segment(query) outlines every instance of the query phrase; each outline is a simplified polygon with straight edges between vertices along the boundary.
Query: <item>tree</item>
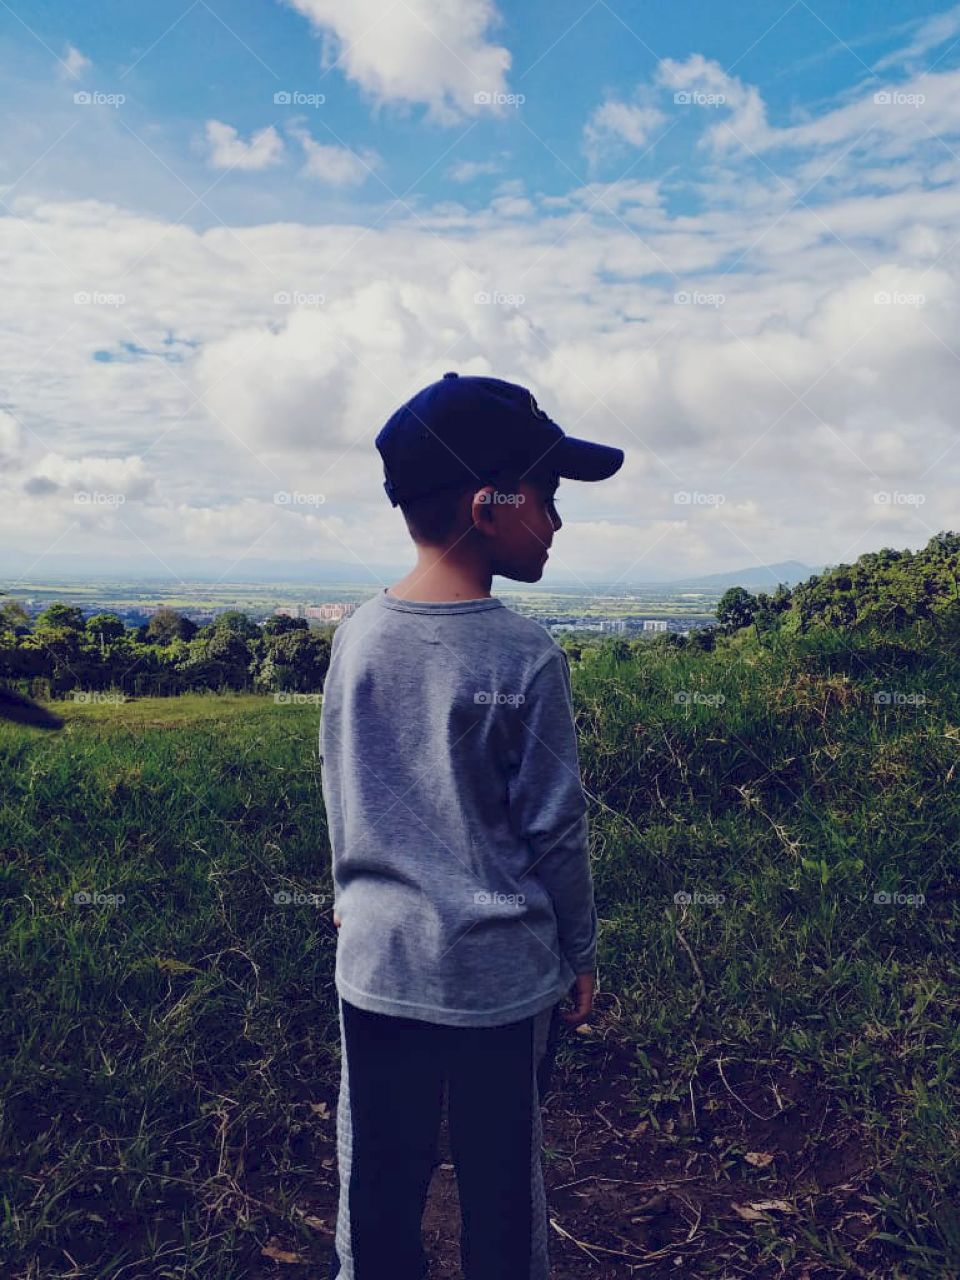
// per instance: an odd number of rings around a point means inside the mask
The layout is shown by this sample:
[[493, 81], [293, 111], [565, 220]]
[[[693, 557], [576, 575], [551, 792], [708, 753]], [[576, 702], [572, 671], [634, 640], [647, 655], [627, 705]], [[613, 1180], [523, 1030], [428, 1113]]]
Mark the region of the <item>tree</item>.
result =
[[711, 627], [692, 629], [688, 638], [688, 648], [695, 651], [710, 652], [714, 650], [716, 642], [717, 628]]
[[30, 628], [30, 617], [26, 609], [19, 601], [9, 600], [0, 605], [0, 632], [8, 631], [17, 636], [28, 633]]
[[256, 640], [260, 638], [260, 629], [251, 620], [246, 613], [235, 610], [228, 610], [217, 616], [213, 624], [215, 632], [227, 630], [245, 640]]
[[246, 688], [249, 680], [250, 652], [243, 638], [227, 627], [218, 629], [207, 645], [207, 658], [219, 668], [219, 683], [225, 684], [234, 689]]
[[184, 680], [189, 687], [214, 689], [224, 686], [237, 690], [247, 687], [249, 681], [250, 651], [246, 643], [227, 628], [217, 631], [209, 638], [195, 637], [186, 647], [186, 652], [179, 654], [175, 660], [175, 669], [182, 673]]
[[52, 604], [39, 615], [36, 621], [36, 631], [66, 631], [81, 632], [84, 628], [84, 620], [82, 611], [79, 607], [70, 606], [57, 602]]
[[758, 606], [756, 598], [742, 587], [734, 587], [726, 590], [718, 603], [716, 612], [719, 626], [725, 634], [731, 634], [752, 622]]
[[286, 615], [273, 615], [265, 620], [261, 629], [261, 634], [265, 637], [277, 636], [294, 631], [304, 631], [309, 629], [307, 620], [303, 619], [290, 617]]
[[266, 652], [257, 677], [258, 687], [274, 691], [319, 692], [322, 688], [330, 657], [330, 640], [326, 637], [301, 628], [268, 638]]
[[162, 645], [168, 644], [174, 639], [191, 640], [197, 632], [197, 624], [181, 613], [169, 607], [163, 606], [156, 610], [146, 625], [144, 635], [147, 640]]
[[86, 622], [85, 627], [86, 634], [93, 643], [108, 645], [125, 636], [127, 628], [120, 617], [113, 613], [100, 613], [91, 616]]

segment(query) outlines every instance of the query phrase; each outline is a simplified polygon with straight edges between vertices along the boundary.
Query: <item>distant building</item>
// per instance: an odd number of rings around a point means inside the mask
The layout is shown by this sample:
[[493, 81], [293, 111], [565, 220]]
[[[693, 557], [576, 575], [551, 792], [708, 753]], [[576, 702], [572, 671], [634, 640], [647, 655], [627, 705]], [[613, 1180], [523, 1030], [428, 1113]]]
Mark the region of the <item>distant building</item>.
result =
[[305, 606], [305, 616], [314, 620], [339, 622], [351, 615], [358, 606], [354, 603], [329, 602], [323, 604]]
[[625, 619], [613, 619], [601, 621], [600, 628], [602, 632], [615, 633], [623, 633], [628, 628]]
[[296, 619], [301, 616], [299, 604], [292, 606], [281, 606], [274, 609], [274, 616], [283, 616]]
[[668, 624], [666, 620], [652, 619], [646, 619], [643, 623], [643, 631], [664, 632], [668, 630]]

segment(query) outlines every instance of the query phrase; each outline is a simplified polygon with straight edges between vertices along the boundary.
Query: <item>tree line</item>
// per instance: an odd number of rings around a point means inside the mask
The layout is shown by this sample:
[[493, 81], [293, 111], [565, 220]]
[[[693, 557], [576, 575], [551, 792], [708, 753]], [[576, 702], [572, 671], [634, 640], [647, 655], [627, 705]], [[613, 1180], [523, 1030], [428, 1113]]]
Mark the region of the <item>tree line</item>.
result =
[[854, 630], [898, 631], [921, 621], [929, 622], [935, 631], [947, 619], [955, 618], [960, 597], [960, 534], [940, 531], [920, 551], [885, 549], [864, 554], [853, 564], [839, 564], [796, 585], [791, 591], [781, 583], [773, 595], [762, 592], [754, 595], [739, 586], [725, 592], [717, 607], [718, 630], [726, 635], [753, 626], [758, 638], [766, 631], [803, 634], [818, 626]]
[[103, 611], [85, 619], [80, 607], [54, 602], [33, 620], [19, 602], [9, 599], [0, 604], [0, 679], [30, 696], [61, 697], [75, 690], [117, 691], [130, 696], [167, 695], [199, 691], [320, 692], [329, 662], [332, 626], [311, 628], [306, 620], [274, 615], [259, 626], [241, 611], [225, 611], [209, 624], [199, 625], [172, 608], [161, 608], [142, 626], [129, 628], [117, 614]]
[[[160, 608], [144, 625], [129, 629], [115, 613], [102, 612], [85, 619], [79, 606], [53, 603], [32, 621], [22, 605], [11, 599], [0, 604], [0, 680], [34, 697], [61, 697], [73, 690], [117, 690], [132, 696], [166, 695], [205, 690], [320, 693], [329, 662], [333, 625], [311, 628], [306, 620], [273, 615], [260, 626], [242, 612], [231, 609], [202, 627], [172, 608]], [[803, 634], [816, 627], [894, 632], [925, 621], [934, 632], [960, 624], [960, 534], [939, 531], [921, 551], [885, 549], [864, 554], [853, 565], [839, 564], [790, 588], [781, 582], [773, 593], [752, 593], [739, 586], [726, 590], [717, 605], [717, 624], [682, 635], [675, 632], [627, 640], [621, 637], [586, 638], [568, 633], [558, 639], [573, 662], [602, 651], [623, 659], [641, 650], [664, 647], [711, 651], [719, 638], [752, 628], [758, 640], [767, 634]]]

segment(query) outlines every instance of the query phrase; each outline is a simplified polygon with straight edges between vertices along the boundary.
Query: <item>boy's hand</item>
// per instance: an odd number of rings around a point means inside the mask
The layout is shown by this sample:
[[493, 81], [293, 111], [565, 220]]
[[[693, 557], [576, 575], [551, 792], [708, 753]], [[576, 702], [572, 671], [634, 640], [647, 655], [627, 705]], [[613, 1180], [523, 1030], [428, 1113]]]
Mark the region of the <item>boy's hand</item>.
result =
[[341, 920], [338, 916], [334, 910], [333, 915], [333, 922], [335, 927], [339, 928], [341, 924]]
[[570, 988], [570, 996], [574, 1002], [574, 1008], [570, 1010], [561, 1010], [560, 1015], [569, 1026], [574, 1027], [584, 1023], [592, 1012], [595, 980], [594, 972], [577, 975], [574, 985]]

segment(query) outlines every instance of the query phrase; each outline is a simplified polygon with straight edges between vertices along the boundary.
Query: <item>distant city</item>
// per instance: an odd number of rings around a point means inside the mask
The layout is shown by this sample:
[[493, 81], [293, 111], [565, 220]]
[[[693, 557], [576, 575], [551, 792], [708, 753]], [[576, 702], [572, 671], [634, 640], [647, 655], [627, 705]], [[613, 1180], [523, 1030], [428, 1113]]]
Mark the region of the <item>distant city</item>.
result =
[[[587, 622], [580, 616], [537, 615], [528, 613], [553, 633], [574, 629], [608, 633], [678, 631], [685, 635], [686, 631], [677, 619], [631, 616], [612, 618], [604, 618]], [[321, 605], [283, 606], [274, 609], [274, 615], [280, 616], [338, 622], [351, 615], [358, 606], [354, 603], [330, 602]], [[709, 624], [700, 621], [700, 626]]]
[[327, 602], [321, 604], [281, 606], [274, 609], [274, 616], [284, 616], [296, 619], [301, 618], [322, 621], [339, 622], [353, 613], [357, 607], [357, 603], [335, 602]]
[[[210, 623], [228, 609], [242, 609], [259, 626], [270, 616], [285, 617], [323, 624], [338, 624], [354, 613], [362, 601], [327, 601], [315, 603], [298, 603], [275, 606], [272, 610], [258, 610], [240, 603], [225, 603], [219, 607], [199, 607], [161, 602], [155, 604], [120, 602], [102, 597], [80, 601], [74, 592], [63, 591], [45, 596], [19, 597], [11, 593], [33, 619], [56, 598], [66, 603], [76, 603], [88, 617], [98, 612], [114, 612], [127, 626], [135, 628], [144, 624], [161, 608], [174, 608], [199, 625]], [[715, 620], [711, 612], [696, 616], [654, 617], [640, 613], [611, 616], [593, 613], [546, 611], [511, 599], [511, 607], [539, 622], [552, 633], [575, 630], [598, 633], [632, 634], [650, 632], [674, 632], [687, 635], [690, 630], [709, 625]]]
[[[282, 579], [239, 581], [132, 578], [0, 579], [0, 597], [18, 601], [32, 619], [55, 602], [78, 607], [86, 618], [101, 612], [113, 613], [132, 629], [143, 627], [160, 608], [173, 609], [202, 627], [226, 611], [239, 611], [261, 626], [271, 616], [305, 620], [309, 626], [335, 626], [348, 617], [378, 589], [368, 581], [347, 582], [335, 575], [329, 579], [321, 573], [310, 584]], [[498, 582], [493, 593], [514, 610], [537, 621], [552, 633], [571, 631], [632, 635], [669, 632], [681, 635], [715, 624], [717, 605], [725, 590], [733, 586], [773, 591], [777, 583], [794, 584], [810, 576], [810, 566], [792, 560], [773, 565], [747, 567], [694, 579], [631, 585], [618, 582], [547, 587]]]

